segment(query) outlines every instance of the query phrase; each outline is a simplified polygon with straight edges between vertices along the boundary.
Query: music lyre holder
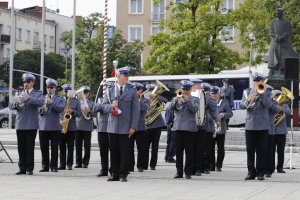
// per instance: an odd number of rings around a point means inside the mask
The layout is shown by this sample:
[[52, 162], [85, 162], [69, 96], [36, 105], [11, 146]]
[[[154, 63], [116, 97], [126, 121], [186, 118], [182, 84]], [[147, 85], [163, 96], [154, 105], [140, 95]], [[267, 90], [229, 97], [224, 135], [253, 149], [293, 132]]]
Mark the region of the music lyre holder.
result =
[[6, 150], [1, 141], [0, 142], [0, 152], [3, 151], [5, 152], [11, 163], [14, 163]]

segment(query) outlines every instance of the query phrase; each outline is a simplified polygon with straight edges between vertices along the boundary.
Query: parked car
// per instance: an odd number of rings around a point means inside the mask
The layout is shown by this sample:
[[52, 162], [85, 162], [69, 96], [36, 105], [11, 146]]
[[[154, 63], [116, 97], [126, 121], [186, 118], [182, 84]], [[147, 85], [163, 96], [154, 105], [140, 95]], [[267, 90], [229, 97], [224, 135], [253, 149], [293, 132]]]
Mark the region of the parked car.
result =
[[8, 123], [9, 116], [9, 112], [12, 112], [12, 123], [13, 121], [12, 125], [14, 128], [16, 115], [15, 111], [13, 111], [9, 110], [8, 106], [7, 108], [5, 108], [1, 110], [0, 111], [0, 128], [9, 128], [9, 121]]

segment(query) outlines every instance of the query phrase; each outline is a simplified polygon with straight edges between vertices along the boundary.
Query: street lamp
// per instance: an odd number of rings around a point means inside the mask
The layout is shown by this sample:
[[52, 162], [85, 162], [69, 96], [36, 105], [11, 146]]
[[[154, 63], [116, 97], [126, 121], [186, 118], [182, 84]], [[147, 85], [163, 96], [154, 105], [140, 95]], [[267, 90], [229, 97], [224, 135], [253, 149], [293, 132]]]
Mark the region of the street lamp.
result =
[[251, 69], [252, 63], [253, 51], [252, 53], [253, 49], [253, 41], [255, 40], [255, 36], [253, 32], [251, 32], [250, 34], [249, 32], [250, 47], [250, 54], [249, 63], [250, 61], [249, 66], [249, 76], [251, 83], [252, 81], [252, 74]]

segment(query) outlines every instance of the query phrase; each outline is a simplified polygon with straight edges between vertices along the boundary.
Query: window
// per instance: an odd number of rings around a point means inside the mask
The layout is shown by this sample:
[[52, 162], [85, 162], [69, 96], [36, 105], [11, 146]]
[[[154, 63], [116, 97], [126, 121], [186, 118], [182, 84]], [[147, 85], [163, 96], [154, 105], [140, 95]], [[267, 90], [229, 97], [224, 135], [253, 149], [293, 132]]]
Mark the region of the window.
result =
[[165, 15], [165, 0], [161, 0], [159, 5], [154, 5], [154, 1], [153, 3], [153, 7], [152, 20], [157, 21], [161, 21], [159, 20], [164, 19]]
[[174, 3], [185, 3], [185, 0], [174, 0]]
[[50, 36], [50, 47], [54, 47], [54, 36]]
[[0, 34], [4, 33], [3, 32], [3, 24], [0, 24]]
[[34, 42], [38, 42], [39, 40], [39, 33], [38, 32], [34, 32]]
[[129, 0], [129, 13], [132, 14], [142, 14], [143, 12], [143, 1], [145, 0]]
[[226, 13], [229, 11], [227, 10], [233, 10], [234, 8], [234, 0], [223, 0], [223, 9], [222, 7], [221, 12]]
[[223, 42], [234, 42], [234, 27], [232, 26], [225, 26], [227, 27], [223, 27], [220, 34], [220, 38], [222, 41]]
[[7, 50], [7, 58], [11, 57], [10, 56], [10, 48], [7, 48], [6, 52]]
[[165, 31], [161, 29], [157, 26], [153, 26], [151, 31], [151, 35], [155, 35], [161, 32], [163, 32]]
[[138, 26], [129, 26], [129, 30], [128, 39], [129, 42], [136, 40], [144, 41], [142, 40], [143, 38], [142, 39], [143, 31], [143, 27], [141, 26], [136, 25]]
[[31, 33], [28, 29], [26, 32], [26, 42], [30, 42], [31, 40]]
[[21, 28], [17, 28], [17, 38], [15, 39], [19, 40], [22, 40], [22, 29]]
[[48, 36], [44, 35], [44, 46], [47, 46], [47, 37]]

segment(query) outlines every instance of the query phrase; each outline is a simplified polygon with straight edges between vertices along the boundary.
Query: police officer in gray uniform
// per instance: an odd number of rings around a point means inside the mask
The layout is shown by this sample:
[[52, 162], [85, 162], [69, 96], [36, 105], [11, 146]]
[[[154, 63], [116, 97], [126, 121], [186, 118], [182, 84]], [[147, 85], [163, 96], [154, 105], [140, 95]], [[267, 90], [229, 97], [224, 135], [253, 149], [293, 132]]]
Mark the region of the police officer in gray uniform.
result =
[[[181, 87], [183, 91], [182, 97], [175, 97], [171, 102], [171, 107], [174, 111], [174, 117], [175, 115], [173, 129], [176, 135], [175, 137], [176, 149], [176, 164], [177, 172], [174, 178], [183, 178], [183, 172], [184, 170], [187, 179], [191, 179], [192, 171], [193, 171], [194, 147], [195, 134], [198, 130], [196, 122], [196, 114], [198, 110], [200, 105], [199, 98], [191, 96], [191, 88], [194, 83], [190, 81], [183, 80], [181, 83]], [[186, 159], [185, 163], [185, 167], [183, 170], [183, 154], [184, 150]]]
[[31, 175], [33, 174], [34, 164], [34, 156], [35, 140], [37, 132], [38, 126], [38, 117], [39, 107], [44, 104], [44, 98], [42, 92], [38, 91], [33, 88], [35, 81], [35, 76], [29, 73], [24, 73], [22, 76], [24, 89], [20, 96], [15, 98], [19, 100], [16, 100], [9, 103], [9, 108], [17, 110], [16, 119], [16, 129], [18, 146], [19, 162], [19, 172], [16, 173], [16, 175], [26, 174]]
[[[76, 153], [76, 164], [75, 168], [88, 168], [89, 163], [90, 159], [91, 141], [92, 132], [94, 127], [93, 120], [94, 113], [92, 111], [95, 103], [92, 101], [88, 100], [90, 93], [91, 90], [89, 86], [83, 86], [82, 88], [88, 108], [83, 108], [81, 107], [82, 114], [80, 117], [76, 117], [76, 128], [77, 130], [75, 135]], [[84, 141], [84, 157], [82, 157], [82, 144]], [[85, 113], [85, 116], [84, 115], [83, 113]], [[85, 118], [86, 115], [87, 118]]]
[[103, 107], [104, 111], [109, 113], [107, 132], [109, 133], [111, 165], [112, 171], [112, 177], [106, 180], [109, 181], [118, 181], [125, 182], [127, 181], [128, 169], [129, 141], [129, 137], [133, 135], [137, 129], [138, 121], [140, 110], [140, 104], [137, 96], [136, 91], [128, 82], [128, 75], [129, 71], [128, 67], [124, 67], [116, 70], [117, 78], [117, 82], [112, 88], [108, 88], [106, 95], [103, 101]]
[[[266, 145], [268, 141], [269, 120], [268, 113], [268, 109], [272, 106], [271, 97], [271, 93], [267, 91], [263, 93], [259, 93], [255, 87], [256, 83], [263, 84], [264, 77], [260, 75], [256, 75], [253, 79], [254, 83], [254, 88], [249, 88], [244, 91], [242, 100], [240, 106], [241, 109], [246, 109], [247, 113], [246, 116], [245, 127], [246, 137], [247, 159], [248, 174], [244, 180], [253, 180], [257, 176], [259, 180], [264, 180], [266, 153]], [[257, 156], [256, 161], [256, 168], [255, 165], [255, 152]]]
[[[215, 165], [216, 167], [216, 171], [221, 172], [222, 167], [224, 158], [225, 156], [225, 136], [227, 128], [227, 124], [226, 124], [225, 120], [230, 118], [233, 114], [230, 108], [228, 101], [220, 98], [220, 89], [217, 87], [213, 87], [211, 90], [211, 97], [217, 102], [217, 106], [219, 114], [219, 118], [221, 119], [221, 127], [216, 130], [215, 131], [215, 137], [213, 138], [212, 151], [212, 158], [211, 169], [215, 169]], [[215, 159], [215, 144], [217, 144], [217, 162]]]
[[[166, 126], [163, 118], [161, 114], [151, 123], [152, 124], [146, 125], [146, 133], [147, 147], [146, 151], [149, 152], [150, 148], [150, 144], [151, 145], [151, 149], [150, 168], [151, 170], [155, 170], [156, 168], [158, 157], [159, 139], [160, 141], [161, 132], [162, 128]], [[169, 101], [164, 97], [160, 95], [156, 96], [155, 94], [151, 94], [150, 97], [150, 103], [152, 98], [158, 98], [160, 102], [166, 103]], [[150, 92], [155, 89], [156, 85], [154, 84], [149, 84], [145, 86]], [[148, 152], [145, 159], [147, 160], [147, 167], [144, 169], [148, 169], [149, 156]]]
[[136, 141], [137, 151], [137, 164], [138, 172], [143, 172], [143, 168], [147, 168], [147, 162], [146, 158], [147, 158], [146, 154], [149, 154], [146, 147], [147, 147], [146, 134], [145, 116], [148, 108], [149, 108], [149, 100], [144, 98], [142, 94], [144, 90], [144, 85], [140, 83], [132, 83], [134, 84], [134, 88], [136, 89], [140, 104], [140, 110], [138, 126], [136, 131], [134, 135], [130, 137], [129, 142], [129, 171], [134, 171], [135, 159], [134, 148], [134, 144]]
[[[285, 173], [284, 169], [283, 171], [284, 157], [284, 153], [286, 140], [286, 136], [288, 133], [286, 118], [290, 117], [291, 115], [291, 110], [287, 102], [284, 102], [283, 105], [279, 105], [279, 109], [281, 113], [285, 115], [285, 118], [281, 121], [279, 122], [277, 126], [275, 126], [275, 133], [273, 149], [274, 154], [273, 155], [274, 159], [273, 157], [274, 163], [275, 161], [275, 150], [277, 147], [277, 160], [278, 160], [276, 168], [278, 173]], [[276, 100], [277, 100], [281, 94], [281, 91], [277, 90], [274, 90], [272, 94], [275, 101]], [[275, 163], [274, 164], [275, 167]]]
[[[73, 89], [72, 88], [70, 84], [65, 84], [61, 86], [63, 90], [62, 92], [65, 99], [67, 105], [68, 98], [71, 98], [69, 108], [66, 108], [69, 106], [65, 105], [64, 113], [61, 116], [61, 123], [62, 123], [64, 116], [64, 114], [69, 113], [72, 117], [69, 122], [67, 130], [66, 134], [62, 133], [60, 135], [60, 142], [59, 146], [60, 150], [60, 166], [57, 170], [65, 170], [66, 168], [66, 164], [68, 170], [72, 170], [74, 149], [74, 144], [76, 128], [76, 117], [80, 117], [82, 115], [81, 110], [81, 106], [79, 100], [74, 97], [68, 97], [68, 91]], [[66, 156], [66, 145], [67, 147], [67, 159]]]
[[[220, 88], [220, 94], [223, 99], [227, 100], [227, 101], [229, 104], [231, 110], [234, 106], [234, 88], [230, 86], [229, 85], [229, 79], [223, 79], [222, 81], [223, 85], [224, 86]], [[225, 120], [227, 125], [227, 129], [228, 131], [228, 126], [230, 118], [226, 119]]]
[[[97, 121], [98, 143], [100, 151], [101, 164], [101, 168], [100, 173], [96, 176], [99, 177], [106, 176], [108, 175], [109, 167], [109, 140], [107, 131], [108, 117], [108, 113], [104, 111], [103, 103], [103, 99], [104, 98], [100, 97], [95, 105], [94, 105], [93, 109], [93, 113], [97, 114]], [[107, 83], [107, 88], [113, 87]]]
[[60, 120], [60, 113], [62, 113], [64, 109], [65, 104], [64, 99], [56, 94], [57, 81], [50, 78], [46, 80], [47, 91], [47, 95], [45, 95], [45, 101], [44, 105], [40, 109], [39, 132], [40, 145], [42, 157], [42, 170], [39, 172], [49, 172], [49, 140], [51, 143], [51, 155], [50, 168], [52, 172], [57, 172], [58, 164], [58, 148], [59, 136], [61, 131]]
[[[275, 99], [272, 98], [272, 104], [270, 108], [268, 109], [269, 125], [268, 139], [266, 157], [267, 155], [266, 164], [266, 173], [265, 171], [266, 177], [270, 178], [275, 169], [275, 165], [274, 154], [275, 154], [274, 147], [275, 128], [274, 127], [274, 116], [279, 112], [279, 108], [278, 103]], [[267, 90], [268, 92], [272, 92], [273, 88], [269, 85], [267, 85]]]

